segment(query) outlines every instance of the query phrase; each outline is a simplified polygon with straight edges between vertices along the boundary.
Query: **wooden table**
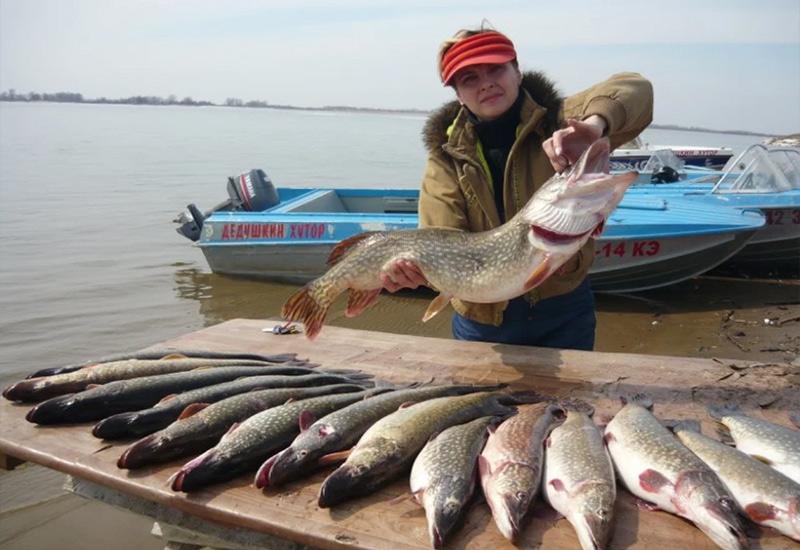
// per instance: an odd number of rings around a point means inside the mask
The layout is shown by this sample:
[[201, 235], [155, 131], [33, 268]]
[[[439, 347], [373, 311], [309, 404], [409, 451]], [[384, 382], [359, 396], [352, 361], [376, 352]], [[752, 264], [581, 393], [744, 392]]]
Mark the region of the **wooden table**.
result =
[[[435, 378], [438, 382], [509, 383], [513, 389], [534, 389], [545, 393], [587, 399], [595, 405], [598, 422], [619, 409], [618, 397], [644, 391], [654, 398], [658, 417], [702, 419], [704, 433], [715, 433], [703, 407], [708, 402], [732, 399], [754, 414], [788, 426], [787, 411], [800, 409], [800, 368], [784, 364], [762, 364], [741, 361], [584, 352], [488, 344], [326, 327], [316, 341], [310, 342], [300, 335], [278, 336], [261, 331], [276, 321], [237, 319], [159, 344], [187, 348], [274, 353], [293, 352], [329, 368], [354, 368], [400, 383]], [[409, 492], [406, 478], [368, 497], [350, 501], [329, 511], [316, 508], [317, 490], [329, 469], [277, 490], [257, 491], [251, 484], [251, 475], [189, 495], [171, 492], [166, 481], [183, 461], [131, 472], [116, 468], [115, 462], [128, 443], [110, 445], [91, 436], [88, 426], [38, 427], [23, 420], [29, 407], [0, 402], [0, 452], [64, 472], [78, 479], [228, 527], [250, 530], [321, 548], [429, 548], [424, 511], [409, 498], [397, 498]], [[716, 548], [696, 527], [668, 513], [640, 511], [629, 494], [620, 489], [612, 548]], [[463, 524], [447, 543], [447, 548], [514, 548], [497, 531], [484, 501], [473, 503]], [[568, 522], [532, 514], [523, 532], [519, 547], [578, 548], [577, 538]], [[759, 543], [763, 549], [796, 548], [798, 544], [769, 530], [762, 530]]]

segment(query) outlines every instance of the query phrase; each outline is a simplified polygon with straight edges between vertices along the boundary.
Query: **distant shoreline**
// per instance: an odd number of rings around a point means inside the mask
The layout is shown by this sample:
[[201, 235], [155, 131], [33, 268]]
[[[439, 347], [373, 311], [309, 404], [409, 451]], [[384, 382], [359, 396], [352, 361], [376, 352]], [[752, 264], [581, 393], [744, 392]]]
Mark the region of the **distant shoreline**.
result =
[[[51, 103], [74, 103], [91, 104], [168, 106], [172, 105], [192, 107], [196, 106], [219, 107], [262, 108], [280, 110], [374, 114], [416, 115], [425, 116], [434, 111], [419, 109], [396, 109], [344, 106], [309, 107], [278, 104], [270, 104], [264, 101], [251, 101], [245, 102], [235, 98], [229, 98], [225, 103], [219, 104], [207, 101], [196, 101], [189, 97], [179, 100], [173, 96], [165, 99], [153, 96], [136, 96], [120, 99], [84, 99], [82, 94], [62, 92], [54, 94], [43, 94], [31, 93], [23, 95], [16, 95], [13, 90], [0, 93], [0, 102]], [[648, 128], [661, 130], [697, 132], [762, 137], [781, 137], [775, 134], [743, 130], [721, 130], [699, 127], [664, 124], [651, 124]]]

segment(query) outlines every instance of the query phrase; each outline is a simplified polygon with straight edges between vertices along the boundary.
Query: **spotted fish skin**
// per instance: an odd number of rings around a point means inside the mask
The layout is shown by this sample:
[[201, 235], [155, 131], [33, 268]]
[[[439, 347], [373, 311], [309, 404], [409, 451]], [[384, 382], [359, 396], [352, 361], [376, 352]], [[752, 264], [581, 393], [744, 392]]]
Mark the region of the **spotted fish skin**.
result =
[[332, 395], [326, 395], [294, 401], [258, 413], [250, 417], [223, 436], [215, 446], [183, 466], [172, 479], [172, 488], [176, 491], [191, 492], [206, 486], [232, 479], [243, 473], [257, 469], [262, 462], [276, 451], [286, 447], [303, 427], [303, 416], [308, 414], [311, 418], [327, 414], [342, 407], [386, 389], [359, 391], [364, 389], [355, 385], [354, 390]]
[[107, 417], [93, 428], [93, 435], [105, 439], [117, 439], [131, 437], [141, 437], [165, 428], [177, 419], [191, 406], [198, 408], [209, 405], [235, 395], [264, 389], [329, 385], [340, 383], [356, 383], [346, 376], [310, 370], [308, 374], [289, 375], [271, 374], [259, 376], [250, 376], [223, 383], [183, 392], [164, 399], [150, 408], [133, 412], [122, 413]]
[[214, 446], [231, 427], [262, 411], [283, 405], [290, 399], [299, 400], [338, 393], [346, 393], [364, 390], [361, 386], [350, 384], [338, 384], [313, 387], [301, 387], [260, 390], [233, 396], [214, 403], [191, 416], [174, 422], [165, 428], [134, 443], [122, 454], [117, 464], [120, 468], [133, 469], [170, 460], [206, 450]]
[[358, 440], [375, 422], [397, 410], [400, 406], [445, 396], [497, 390], [502, 386], [442, 385], [407, 389], [401, 389], [352, 404], [321, 418], [306, 430], [300, 433], [289, 447], [270, 459], [265, 465], [263, 475], [258, 478], [257, 486], [276, 486], [308, 473], [322, 456], [352, 447]]
[[729, 405], [709, 407], [709, 413], [728, 430], [735, 443], [737, 449], [769, 465], [791, 479], [796, 483], [800, 483], [800, 432], [756, 417], [747, 415], [735, 406]]
[[800, 485], [772, 468], [736, 449], [705, 436], [698, 432], [680, 425], [673, 429], [680, 441], [707, 464], [718, 476], [729, 490], [744, 513], [755, 522], [775, 529], [794, 540], [800, 541]]
[[482, 449], [488, 434], [488, 426], [497, 421], [497, 417], [482, 417], [470, 422], [448, 428], [430, 440], [415, 459], [410, 473], [410, 489], [419, 504], [425, 508], [431, 545], [437, 549], [442, 547], [445, 539], [460, 519], [473, 494], [476, 480], [476, 470], [477, 458]]
[[513, 399], [510, 395], [502, 392], [480, 392], [462, 396], [435, 398], [400, 409], [378, 421], [364, 433], [343, 464], [325, 479], [321, 487], [318, 503], [320, 507], [330, 507], [353, 497], [371, 493], [394, 479], [408, 468], [416, 455], [423, 447], [431, 435], [442, 431], [448, 427], [469, 421], [482, 416], [507, 416], [515, 409], [503, 404], [503, 400]]
[[333, 265], [327, 272], [291, 296], [283, 306], [282, 316], [289, 321], [303, 321], [307, 338], [314, 339], [324, 325], [327, 311], [341, 293], [349, 291], [347, 316], [355, 316], [375, 302], [382, 287], [381, 274], [398, 260], [415, 262], [428, 281], [440, 294], [431, 304], [422, 321], [427, 320], [445, 307], [451, 298], [480, 303], [494, 303], [520, 296], [543, 282], [579, 251], [589, 238], [600, 231], [607, 216], [616, 208], [628, 186], [636, 179], [636, 172], [608, 175], [609, 143], [604, 137], [591, 144], [572, 168], [549, 179], [511, 220], [495, 229], [477, 233], [435, 228], [362, 234], [343, 241], [333, 251], [328, 263]]
[[574, 527], [583, 550], [598, 550], [606, 548], [611, 534], [616, 492], [615, 476], [612, 463], [603, 441], [602, 435], [587, 413], [569, 410], [562, 424], [554, 428], [545, 442], [544, 495], [553, 508], [566, 517]]
[[604, 438], [618, 477], [627, 489], [636, 496], [666, 511], [680, 516], [692, 522], [720, 547], [729, 550], [740, 550], [750, 547], [738, 514], [736, 505], [732, 495], [709, 467], [686, 447], [651, 414], [652, 401], [644, 396], [634, 396], [614, 417], [606, 427]]
[[512, 542], [517, 540], [521, 530], [521, 523], [540, 487], [544, 454], [543, 444], [550, 431], [563, 417], [563, 410], [558, 404], [546, 403], [519, 406], [517, 414], [503, 422], [490, 436], [479, 458], [479, 471], [482, 488], [496, 524], [501, 533]]
[[73, 372], [23, 380], [8, 387], [3, 391], [3, 396], [11, 401], [34, 402], [61, 395], [81, 391], [95, 384], [104, 384], [112, 381], [181, 372], [201, 368], [217, 368], [231, 366], [262, 366], [268, 368], [277, 364], [263, 361], [235, 359], [181, 358], [171, 359], [148, 360], [132, 359], [110, 362], [82, 368]]

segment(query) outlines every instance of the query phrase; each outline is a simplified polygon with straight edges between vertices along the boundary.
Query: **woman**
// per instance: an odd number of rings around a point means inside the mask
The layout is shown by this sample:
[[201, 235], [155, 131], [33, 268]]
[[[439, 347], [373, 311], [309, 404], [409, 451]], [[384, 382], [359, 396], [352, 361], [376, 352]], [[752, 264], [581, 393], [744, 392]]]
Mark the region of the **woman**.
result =
[[[419, 210], [420, 226], [478, 232], [495, 228], [514, 216], [547, 179], [571, 165], [591, 143], [605, 134], [610, 139], [612, 149], [638, 136], [652, 120], [653, 91], [649, 82], [636, 73], [620, 73], [576, 95], [561, 99], [551, 82], [540, 73], [520, 73], [514, 44], [500, 32], [483, 29], [475, 31], [462, 30], [440, 47], [438, 63], [442, 83], [455, 89], [457, 100], [445, 105], [429, 117], [423, 134], [429, 155], [420, 193]], [[594, 300], [586, 275], [594, 257], [594, 243], [592, 239], [547, 282], [523, 296], [505, 303], [481, 304], [452, 300], [455, 313], [452, 323], [453, 334], [458, 339], [588, 350], [593, 349], [595, 328]], [[391, 291], [425, 285], [425, 279], [417, 267], [408, 261], [398, 261], [383, 277], [384, 287]]]

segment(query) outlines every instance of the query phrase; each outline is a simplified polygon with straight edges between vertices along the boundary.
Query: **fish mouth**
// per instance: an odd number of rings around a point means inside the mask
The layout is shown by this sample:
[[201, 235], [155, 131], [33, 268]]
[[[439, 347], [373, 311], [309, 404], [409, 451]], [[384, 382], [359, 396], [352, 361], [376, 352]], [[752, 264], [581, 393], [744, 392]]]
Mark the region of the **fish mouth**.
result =
[[311, 460], [307, 455], [301, 456], [290, 447], [268, 459], [263, 465], [256, 476], [256, 487], [261, 488], [272, 487], [284, 484], [296, 478], [300, 477], [301, 471]]
[[29, 422], [41, 425], [47, 425], [62, 424], [81, 421], [81, 419], [70, 418], [67, 415], [72, 395], [64, 397], [55, 397], [42, 402], [33, 407], [26, 415], [25, 419]]

